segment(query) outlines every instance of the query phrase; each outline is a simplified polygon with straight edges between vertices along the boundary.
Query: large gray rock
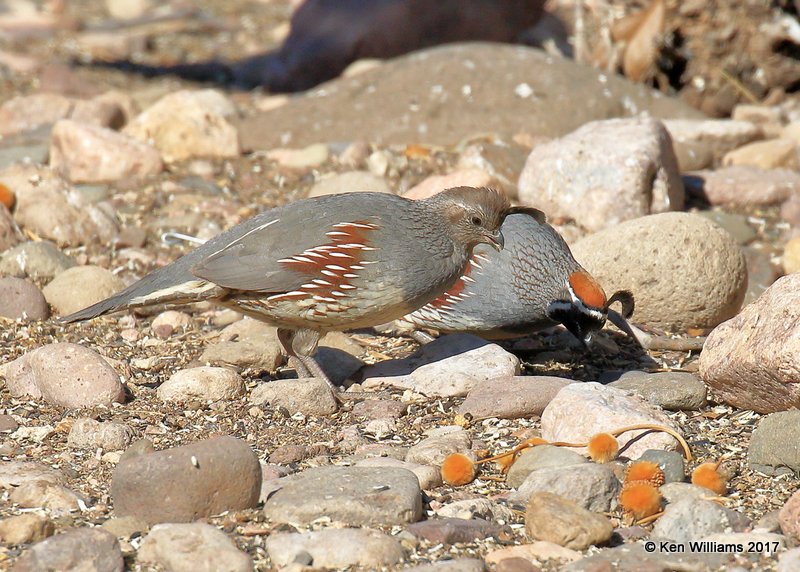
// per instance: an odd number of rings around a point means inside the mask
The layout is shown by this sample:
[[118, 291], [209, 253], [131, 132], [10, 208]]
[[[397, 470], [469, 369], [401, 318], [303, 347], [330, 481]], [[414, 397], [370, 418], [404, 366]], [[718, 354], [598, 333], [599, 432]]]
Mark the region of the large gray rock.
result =
[[607, 464], [582, 463], [575, 465], [544, 468], [531, 472], [519, 487], [518, 491], [511, 494], [510, 499], [516, 502], [527, 503], [533, 494], [543, 492], [552, 493], [575, 503], [579, 506], [593, 512], [607, 512], [615, 507], [620, 489], [620, 483], [611, 467]]
[[668, 504], [665, 510], [665, 514], [656, 521], [653, 530], [653, 536], [685, 543], [691, 541], [697, 540], [712, 534], [726, 532], [730, 530], [741, 532], [748, 527], [749, 521], [743, 514], [724, 507], [712, 501], [687, 498], [674, 503]]
[[800, 423], [800, 411], [795, 410], [769, 414], [761, 420], [752, 435], [748, 449], [748, 462], [751, 468], [769, 475], [788, 474], [797, 474], [800, 470]]
[[667, 410], [698, 410], [707, 404], [707, 389], [703, 382], [694, 374], [685, 372], [669, 372], [649, 373], [638, 371], [631, 371], [623, 374], [618, 380], [611, 382], [609, 386], [639, 395], [654, 405]]
[[628, 119], [616, 119], [592, 122], [561, 138], [537, 146], [531, 151], [519, 180], [519, 198], [522, 203], [541, 209], [551, 217], [572, 219], [579, 226], [591, 232], [614, 226], [623, 221], [650, 214], [682, 209], [684, 201], [684, 191], [670, 137], [662, 123], [651, 118], [641, 116]]
[[303, 533], [280, 533], [270, 535], [266, 541], [266, 547], [273, 565], [280, 567], [288, 566], [292, 563], [300, 563], [318, 569], [339, 569], [357, 566], [369, 569], [381, 569], [398, 563], [405, 556], [400, 544], [395, 538], [373, 530], [358, 528], [346, 528], [344, 529], [326, 529]]
[[243, 440], [225, 436], [151, 453], [123, 457], [114, 470], [111, 486], [115, 512], [120, 516], [134, 516], [150, 524], [165, 522], [188, 522], [225, 511], [252, 508], [258, 503], [262, 475], [257, 456]]
[[18, 245], [4, 252], [0, 258], [0, 275], [8, 275], [21, 278], [28, 277], [35, 279], [48, 280], [67, 269], [76, 265], [74, 260], [60, 251], [53, 243], [46, 241], [30, 241]]
[[319, 142], [351, 141], [357, 139], [380, 143], [420, 143], [453, 144], [471, 135], [482, 134], [491, 126], [491, 131], [507, 139], [521, 131], [551, 137], [563, 135], [592, 120], [635, 115], [645, 110], [655, 117], [701, 118], [700, 113], [681, 102], [612, 74], [605, 74], [567, 59], [549, 56], [539, 50], [524, 47], [484, 43], [448, 45], [418, 52], [386, 62], [375, 68], [352, 77], [335, 79], [278, 108], [233, 122], [239, 129], [243, 149], [247, 150], [268, 149], [285, 146], [300, 147]]
[[663, 213], [625, 222], [581, 239], [572, 246], [573, 256], [610, 292], [626, 289], [634, 293], [636, 304], [633, 321], [668, 329], [705, 328], [712, 327], [735, 315], [742, 303], [747, 289], [747, 271], [745, 258], [738, 245], [728, 233], [702, 216], [685, 213]]
[[99, 528], [84, 527], [70, 530], [64, 533], [53, 536], [35, 544], [18, 559], [13, 568], [13, 572], [36, 572], [54, 570], [69, 572], [123, 572], [124, 563], [118, 540], [110, 533]]
[[800, 376], [800, 274], [795, 273], [779, 279], [756, 300], [743, 309], [739, 315], [714, 329], [706, 341], [700, 360], [700, 376], [714, 391], [716, 397], [734, 406], [763, 413], [775, 412], [800, 407], [800, 384], [796, 383]]
[[346, 467], [327, 466], [309, 469], [281, 480], [282, 488], [272, 495], [265, 504], [264, 511], [271, 520], [299, 525], [305, 525], [325, 515], [334, 521], [356, 526], [378, 526], [410, 523], [418, 520], [422, 513], [420, 485], [416, 475], [407, 469], [382, 467]]
[[470, 413], [474, 418], [493, 417], [511, 419], [541, 415], [545, 408], [561, 388], [573, 382], [569, 379], [550, 376], [517, 376], [510, 378], [498, 378], [489, 380], [475, 387], [459, 407], [458, 411], [463, 414]]

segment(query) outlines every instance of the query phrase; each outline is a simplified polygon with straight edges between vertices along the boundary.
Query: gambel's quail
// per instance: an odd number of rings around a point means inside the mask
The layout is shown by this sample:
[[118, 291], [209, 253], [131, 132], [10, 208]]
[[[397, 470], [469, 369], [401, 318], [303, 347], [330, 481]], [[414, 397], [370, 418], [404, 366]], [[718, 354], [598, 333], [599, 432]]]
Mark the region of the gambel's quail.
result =
[[627, 292], [616, 293], [609, 301], [601, 286], [575, 260], [566, 242], [546, 221], [541, 212], [531, 209], [526, 212], [513, 213], [506, 217], [502, 227], [506, 245], [502, 252], [495, 252], [481, 246], [476, 247], [463, 275], [449, 290], [430, 303], [406, 316], [401, 320], [417, 326], [447, 332], [469, 332], [491, 339], [516, 337], [559, 324], [563, 325], [583, 343], [588, 344], [594, 332], [602, 328], [606, 322], [609, 304], [615, 301], [623, 302], [623, 313], [628, 317], [632, 311], [632, 296]]
[[297, 358], [298, 375], [320, 377], [331, 383], [313, 358], [318, 342], [326, 332], [366, 327], [393, 320], [424, 305], [452, 286], [461, 276], [476, 244], [485, 243], [499, 250], [503, 248], [502, 221], [510, 209], [506, 197], [492, 190], [457, 186], [420, 202], [384, 193], [347, 193], [302, 200], [264, 212], [226, 231], [171, 264], [150, 273], [121, 292], [62, 319], [66, 322], [80, 321], [119, 310], [159, 304], [177, 304], [209, 300], [277, 326], [279, 338], [288, 356]]

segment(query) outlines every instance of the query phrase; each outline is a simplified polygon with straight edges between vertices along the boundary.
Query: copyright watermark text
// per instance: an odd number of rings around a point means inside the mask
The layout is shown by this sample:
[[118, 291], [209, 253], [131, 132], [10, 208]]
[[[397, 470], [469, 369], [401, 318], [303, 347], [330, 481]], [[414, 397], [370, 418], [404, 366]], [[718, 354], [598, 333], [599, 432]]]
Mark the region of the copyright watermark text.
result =
[[662, 553], [747, 553], [770, 554], [778, 551], [781, 546], [779, 541], [758, 541], [736, 542], [695, 541], [679, 542], [658, 540], [660, 541], [645, 541], [643, 545], [646, 552], [651, 553], [657, 552]]

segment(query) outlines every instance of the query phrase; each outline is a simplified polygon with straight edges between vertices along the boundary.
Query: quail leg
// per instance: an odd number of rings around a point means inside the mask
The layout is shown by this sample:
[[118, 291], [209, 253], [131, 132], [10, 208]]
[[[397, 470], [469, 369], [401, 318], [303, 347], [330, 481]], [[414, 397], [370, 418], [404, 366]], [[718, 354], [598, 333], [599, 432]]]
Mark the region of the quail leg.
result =
[[339, 388], [335, 386], [312, 356], [316, 349], [321, 336], [319, 332], [312, 330], [291, 330], [279, 328], [277, 333], [280, 342], [296, 369], [299, 377], [313, 377], [323, 379], [334, 394], [339, 393]]

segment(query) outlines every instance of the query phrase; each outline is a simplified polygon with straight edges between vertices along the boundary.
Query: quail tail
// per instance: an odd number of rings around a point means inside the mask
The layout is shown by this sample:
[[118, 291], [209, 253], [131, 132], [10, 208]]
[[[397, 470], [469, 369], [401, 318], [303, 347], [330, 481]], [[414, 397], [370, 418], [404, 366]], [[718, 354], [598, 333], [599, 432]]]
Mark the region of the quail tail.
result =
[[124, 309], [160, 304], [187, 303], [208, 299], [219, 295], [223, 291], [218, 286], [196, 277], [189, 271], [195, 261], [191, 255], [187, 255], [174, 263], [154, 271], [115, 295], [60, 319], [61, 323], [68, 323], [86, 320]]

